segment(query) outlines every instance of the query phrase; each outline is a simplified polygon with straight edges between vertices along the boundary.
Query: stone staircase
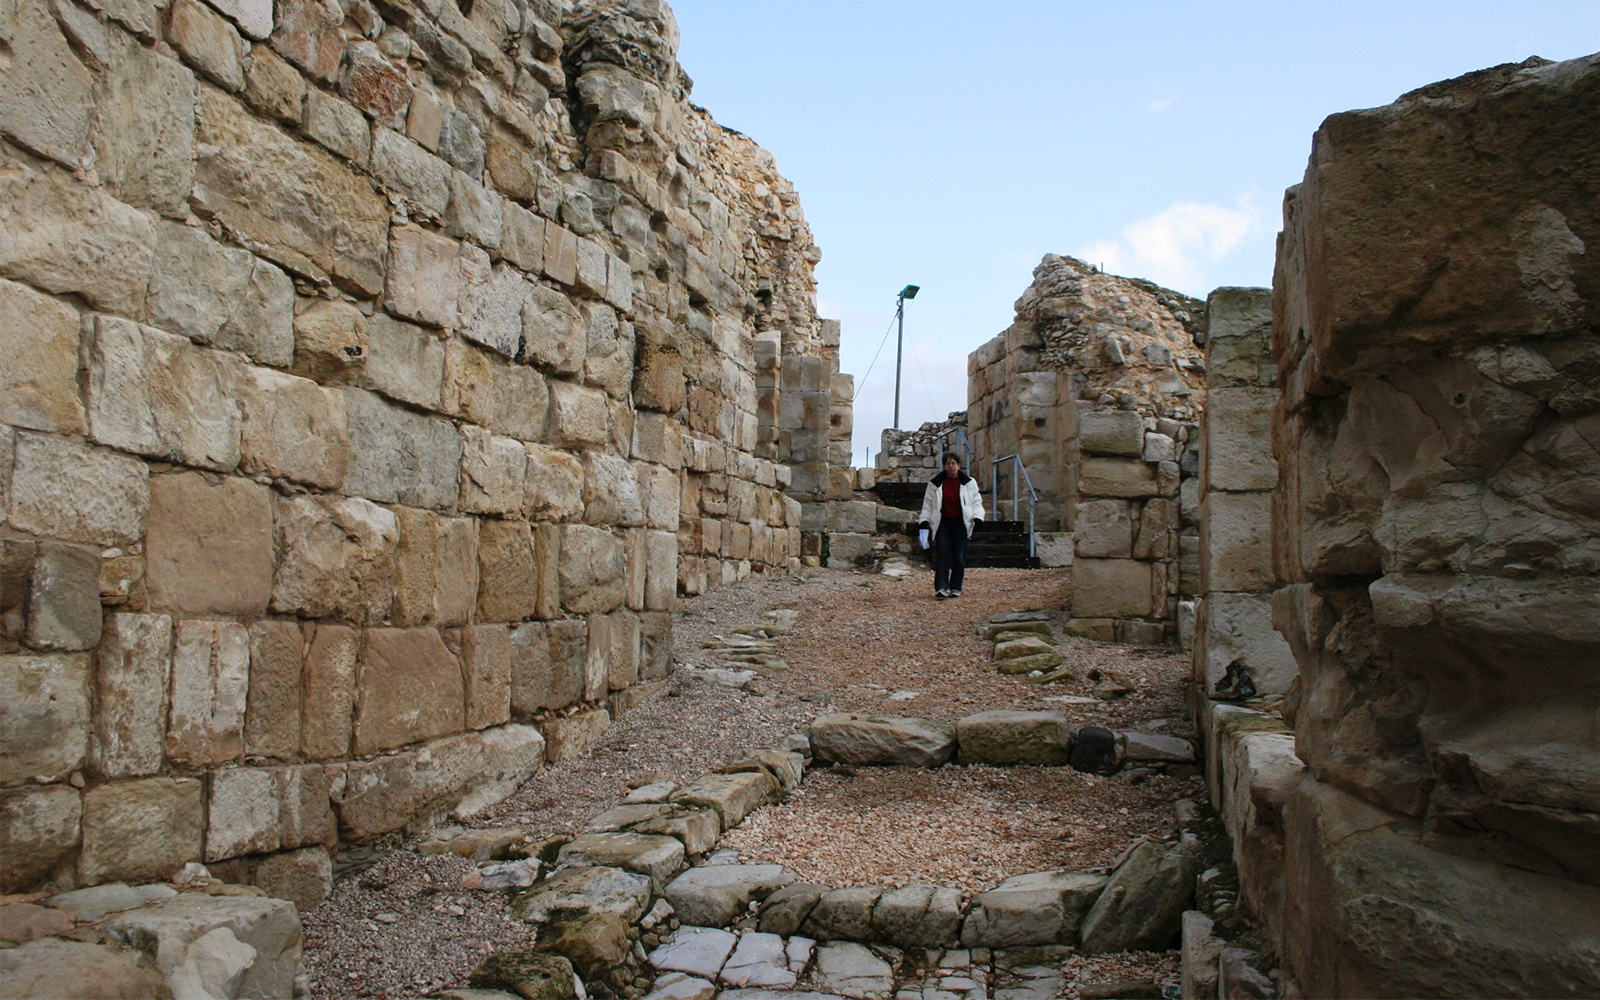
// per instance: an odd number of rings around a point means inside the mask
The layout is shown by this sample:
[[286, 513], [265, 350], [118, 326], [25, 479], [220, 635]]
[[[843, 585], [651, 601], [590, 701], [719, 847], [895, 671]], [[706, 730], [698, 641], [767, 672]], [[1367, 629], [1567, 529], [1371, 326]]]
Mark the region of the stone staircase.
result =
[[[968, 568], [1040, 568], [1038, 556], [1029, 556], [1029, 542], [1026, 522], [1018, 520], [988, 520], [978, 525], [969, 541], [967, 563]], [[881, 504], [906, 510], [920, 511], [926, 482], [903, 483], [881, 482], [876, 484], [874, 490]], [[918, 526], [914, 523], [907, 527], [907, 534], [915, 535]]]

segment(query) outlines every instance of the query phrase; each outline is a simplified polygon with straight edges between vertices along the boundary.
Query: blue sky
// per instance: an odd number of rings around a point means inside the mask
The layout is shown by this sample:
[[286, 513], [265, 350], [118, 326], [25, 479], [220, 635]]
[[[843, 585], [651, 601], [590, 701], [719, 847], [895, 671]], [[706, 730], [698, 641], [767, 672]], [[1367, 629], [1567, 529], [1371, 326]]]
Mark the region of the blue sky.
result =
[[1564, 60], [1600, 50], [1600, 2], [1271, 4], [968, 2], [876, 0], [677, 0], [672, 3], [683, 33], [679, 60], [695, 82], [692, 99], [775, 154], [780, 170], [795, 184], [823, 257], [817, 272], [822, 316], [843, 320], [842, 369], [857, 376], [854, 453], [858, 465], [892, 419], [894, 336], [866, 375], [893, 315], [896, 292], [909, 282], [924, 289], [908, 309], [900, 426], [913, 427], [965, 406], [966, 354], [1005, 328], [1039, 258], [1050, 251], [1076, 256], [1201, 297], [1220, 284], [1269, 285], [1283, 189], [1301, 179], [1315, 128], [1330, 113], [1388, 103], [1407, 90], [1491, 65], [1537, 56]]

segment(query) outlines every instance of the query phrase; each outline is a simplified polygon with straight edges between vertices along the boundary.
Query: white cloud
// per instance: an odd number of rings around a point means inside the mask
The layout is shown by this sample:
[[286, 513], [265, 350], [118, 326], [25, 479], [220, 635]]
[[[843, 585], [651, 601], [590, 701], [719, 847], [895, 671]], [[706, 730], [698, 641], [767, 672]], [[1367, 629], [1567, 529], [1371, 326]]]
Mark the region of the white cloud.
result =
[[1169, 110], [1174, 104], [1176, 99], [1174, 95], [1162, 98], [1152, 99], [1149, 106], [1149, 110], [1153, 113], [1160, 113]]
[[1179, 202], [1157, 215], [1127, 224], [1117, 238], [1092, 244], [1079, 252], [1083, 259], [1113, 273], [1146, 278], [1169, 287], [1192, 290], [1201, 285], [1202, 264], [1216, 262], [1244, 240], [1260, 223], [1260, 212], [1244, 197], [1234, 207], [1194, 202]]

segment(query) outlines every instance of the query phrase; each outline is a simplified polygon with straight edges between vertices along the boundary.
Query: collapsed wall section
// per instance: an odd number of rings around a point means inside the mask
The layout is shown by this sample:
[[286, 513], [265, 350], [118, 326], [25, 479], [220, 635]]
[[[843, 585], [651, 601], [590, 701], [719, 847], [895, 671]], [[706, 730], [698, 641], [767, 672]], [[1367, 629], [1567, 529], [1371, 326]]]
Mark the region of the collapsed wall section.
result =
[[1316, 134], [1305, 181], [1287, 194], [1274, 283], [1273, 344], [1283, 396], [1274, 418], [1273, 451], [1280, 473], [1273, 501], [1274, 619], [1298, 661], [1299, 683], [1285, 707], [1306, 772], [1287, 795], [1282, 957], [1302, 996], [1569, 996], [1600, 991], [1600, 742], [1600, 676], [1592, 669], [1600, 650], [1600, 401], [1595, 374], [1600, 363], [1600, 151], [1593, 129], [1600, 98], [1600, 56], [1566, 62], [1505, 65], [1418, 90], [1385, 107], [1330, 116]]
[[1160, 643], [1176, 636], [1178, 598], [1195, 594], [1198, 586], [1198, 419], [1205, 406], [1206, 370], [1196, 340], [1202, 303], [1145, 281], [1112, 276], [1073, 258], [1047, 255], [1035, 270], [1033, 283], [1017, 302], [1013, 326], [969, 356], [968, 427], [982, 466], [1010, 454], [1020, 455], [1040, 496], [1034, 519], [1039, 530], [1071, 532], [1073, 580], [1072, 631], [1103, 640]]
[[[671, 11], [658, 4], [316, 2], [18, 3], [0, 8], [0, 516], [0, 890], [166, 876], [185, 861], [238, 862], [284, 850], [322, 850], [488, 804], [544, 763], [579, 751], [666, 676], [676, 597], [796, 560], [800, 528], [791, 472], [828, 459], [761, 439], [756, 334], [776, 333], [785, 359], [829, 366], [828, 328], [815, 317], [812, 242], [796, 197], [766, 153], [689, 103]], [[801, 426], [828, 439], [830, 410], [820, 407]]]

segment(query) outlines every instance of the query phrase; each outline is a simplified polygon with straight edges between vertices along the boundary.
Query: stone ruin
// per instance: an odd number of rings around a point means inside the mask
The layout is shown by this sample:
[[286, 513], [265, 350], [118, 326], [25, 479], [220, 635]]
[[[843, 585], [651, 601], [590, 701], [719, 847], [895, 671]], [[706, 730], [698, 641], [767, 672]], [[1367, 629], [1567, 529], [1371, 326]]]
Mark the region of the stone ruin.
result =
[[447, 4], [89, 0], [88, 6], [20, 0], [0, 12], [0, 510], [0, 892], [166, 877], [193, 861], [240, 881], [327, 887], [330, 848], [483, 808], [545, 764], [578, 753], [667, 676], [676, 598], [799, 562], [802, 508], [848, 475], [849, 380], [837, 374], [838, 325], [816, 317], [813, 268], [819, 257], [794, 191], [767, 153], [690, 103], [671, 11], [649, 2]]
[[[1051, 562], [1072, 565], [1074, 632], [1106, 641], [1160, 643], [1176, 637], [1179, 597], [1197, 593], [1198, 511], [1182, 498], [1192, 495], [1199, 468], [1197, 423], [1206, 398], [1206, 370], [1197, 339], [1203, 306], [1186, 296], [1140, 280], [1112, 276], [1073, 258], [1048, 255], [1034, 271], [1034, 281], [1017, 302], [1014, 324], [969, 356], [968, 421], [986, 488], [993, 460], [1019, 455], [1039, 496], [1034, 513], [1036, 530], [1068, 534], [1072, 546]], [[1025, 520], [1028, 511], [1021, 502], [999, 514]], [[1009, 497], [1012, 472], [1001, 471], [1000, 497]], [[1056, 551], [1055, 538], [1045, 537], [1044, 550]]]

